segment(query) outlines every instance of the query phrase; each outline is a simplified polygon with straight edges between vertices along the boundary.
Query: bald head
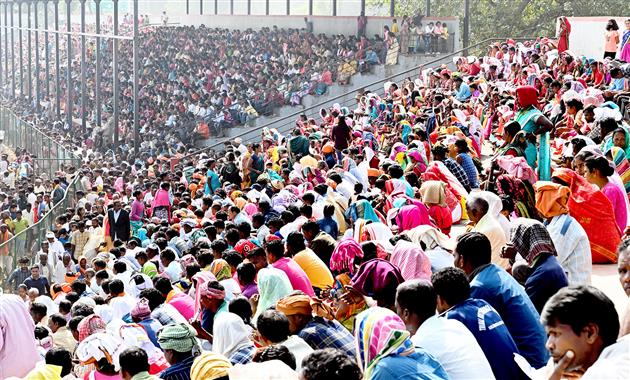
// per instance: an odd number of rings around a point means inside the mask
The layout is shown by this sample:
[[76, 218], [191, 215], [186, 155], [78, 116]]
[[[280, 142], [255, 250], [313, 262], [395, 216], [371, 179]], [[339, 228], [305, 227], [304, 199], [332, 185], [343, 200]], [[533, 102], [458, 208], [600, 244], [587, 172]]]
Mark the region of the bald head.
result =
[[477, 223], [482, 217], [486, 215], [489, 209], [489, 204], [485, 199], [480, 196], [476, 195], [471, 195], [467, 200], [466, 205], [467, 211], [469, 218], [472, 222]]

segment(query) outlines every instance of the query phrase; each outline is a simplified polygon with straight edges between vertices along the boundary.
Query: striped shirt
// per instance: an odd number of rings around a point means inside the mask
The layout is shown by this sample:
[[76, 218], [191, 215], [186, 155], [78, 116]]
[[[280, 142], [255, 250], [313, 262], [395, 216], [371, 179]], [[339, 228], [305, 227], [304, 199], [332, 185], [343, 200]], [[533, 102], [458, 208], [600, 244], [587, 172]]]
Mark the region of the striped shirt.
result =
[[336, 348], [344, 352], [349, 356], [354, 358], [356, 354], [356, 350], [353, 335], [347, 330], [336, 320], [329, 321], [319, 317], [314, 317], [297, 335], [314, 349]]
[[478, 173], [472, 158], [469, 154], [465, 153], [461, 153], [457, 155], [461, 160], [461, 165], [468, 178], [470, 185], [471, 189], [479, 188], [478, 177]]
[[460, 183], [462, 186], [468, 190], [470, 190], [470, 183], [466, 174], [462, 167], [456, 161], [449, 157], [447, 157], [443, 162], [444, 164]]
[[547, 229], [555, 247], [558, 255], [557, 259], [567, 276], [568, 282], [570, 286], [577, 285], [587, 285], [591, 283], [592, 261], [591, 251], [588, 237], [584, 229], [574, 218], [567, 214], [563, 214], [554, 217], [547, 225]]

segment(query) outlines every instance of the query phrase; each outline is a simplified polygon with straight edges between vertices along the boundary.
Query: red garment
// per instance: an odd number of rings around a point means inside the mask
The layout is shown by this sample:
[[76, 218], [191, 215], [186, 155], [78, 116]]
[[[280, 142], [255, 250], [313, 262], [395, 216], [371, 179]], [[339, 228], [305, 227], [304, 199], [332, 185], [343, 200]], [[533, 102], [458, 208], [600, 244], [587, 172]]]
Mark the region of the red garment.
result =
[[568, 49], [569, 37], [571, 30], [571, 25], [566, 17], [560, 17], [560, 34], [557, 49], [559, 54], [560, 54]]
[[621, 233], [615, 220], [613, 206], [606, 196], [600, 191], [596, 189], [582, 177], [572, 170], [563, 168], [554, 170], [552, 178], [557, 178], [569, 185], [572, 192], [568, 203], [569, 213], [581, 224], [588, 236], [590, 244], [593, 263], [614, 263], [618, 260], [616, 250], [621, 240]]
[[429, 208], [429, 215], [435, 223], [438, 228], [446, 235], [450, 235], [452, 224], [452, 217], [451, 210], [447, 207], [443, 207], [438, 205], [434, 205]]
[[524, 108], [533, 105], [533, 106], [537, 105], [538, 101], [537, 96], [537, 91], [535, 87], [531, 86], [521, 86], [516, 89], [516, 93], [518, 101], [519, 107]]

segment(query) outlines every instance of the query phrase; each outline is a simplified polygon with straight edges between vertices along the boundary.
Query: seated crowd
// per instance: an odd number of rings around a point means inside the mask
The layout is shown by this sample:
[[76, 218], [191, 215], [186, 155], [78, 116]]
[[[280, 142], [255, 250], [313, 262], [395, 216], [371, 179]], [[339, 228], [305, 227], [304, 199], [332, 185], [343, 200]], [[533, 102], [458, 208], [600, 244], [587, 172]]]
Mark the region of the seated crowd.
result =
[[[507, 42], [493, 46], [485, 57], [461, 57], [454, 72], [445, 66], [420, 73], [417, 79], [385, 84], [385, 95], [365, 90], [354, 109], [333, 105], [317, 120], [300, 117], [291, 136], [265, 129], [259, 143], [228, 142], [221, 153], [207, 152], [185, 156], [186, 148], [142, 146], [141, 156], [89, 150], [72, 176], [60, 172], [55, 184], [63, 189], [79, 175], [75, 206], [58, 218], [34, 255], [26, 251], [4, 285], [14, 294], [0, 295], [0, 378], [93, 379], [438, 379], [556, 379], [579, 376], [585, 379], [626, 379], [630, 362], [630, 315], [619, 315], [611, 298], [591, 284], [592, 263], [616, 263], [624, 292], [630, 297], [630, 240], [623, 240], [630, 217], [630, 129], [627, 118], [630, 68], [615, 59], [593, 63], [575, 56], [570, 73], [565, 72], [568, 53], [558, 54], [553, 41], [541, 39], [524, 43]], [[7, 197], [0, 210], [22, 209], [19, 193]], [[27, 198], [34, 194], [25, 178], [15, 184]]]

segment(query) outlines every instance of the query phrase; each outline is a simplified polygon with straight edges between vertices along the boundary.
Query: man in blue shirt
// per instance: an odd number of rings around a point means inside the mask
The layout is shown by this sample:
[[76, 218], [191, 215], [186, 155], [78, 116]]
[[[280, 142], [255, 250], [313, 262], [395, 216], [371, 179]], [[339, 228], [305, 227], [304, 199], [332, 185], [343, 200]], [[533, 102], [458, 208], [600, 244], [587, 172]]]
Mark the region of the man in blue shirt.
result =
[[160, 373], [159, 378], [167, 380], [190, 380], [190, 374], [193, 363], [196, 356], [193, 351], [199, 351], [195, 335], [195, 331], [190, 325], [183, 323], [165, 326], [160, 332], [158, 338], [159, 344], [164, 351], [165, 358], [171, 366]]
[[470, 298], [470, 285], [465, 273], [459, 268], [447, 267], [433, 274], [431, 279], [434, 289], [438, 296], [437, 309], [442, 317], [458, 320], [468, 328], [476, 339], [485, 355], [492, 369], [494, 376], [498, 379], [512, 379], [525, 378], [514, 360], [514, 353], [520, 353], [504, 322], [494, 308], [485, 301], [480, 299]]
[[40, 270], [39, 266], [35, 265], [31, 267], [31, 276], [24, 280], [24, 285], [26, 285], [28, 289], [33, 288], [38, 289], [40, 295], [46, 295], [50, 294], [50, 286], [48, 281], [46, 277], [40, 277]]
[[531, 366], [537, 369], [546, 365], [549, 354], [545, 347], [546, 334], [539, 320], [539, 315], [524, 289], [513, 277], [500, 267], [491, 263], [491, 244], [486, 236], [476, 231], [459, 236], [454, 254], [454, 265], [465, 272], [470, 282], [472, 298], [482, 299], [489, 303], [499, 314], [502, 318], [517, 346], [521, 355], [527, 359]]

